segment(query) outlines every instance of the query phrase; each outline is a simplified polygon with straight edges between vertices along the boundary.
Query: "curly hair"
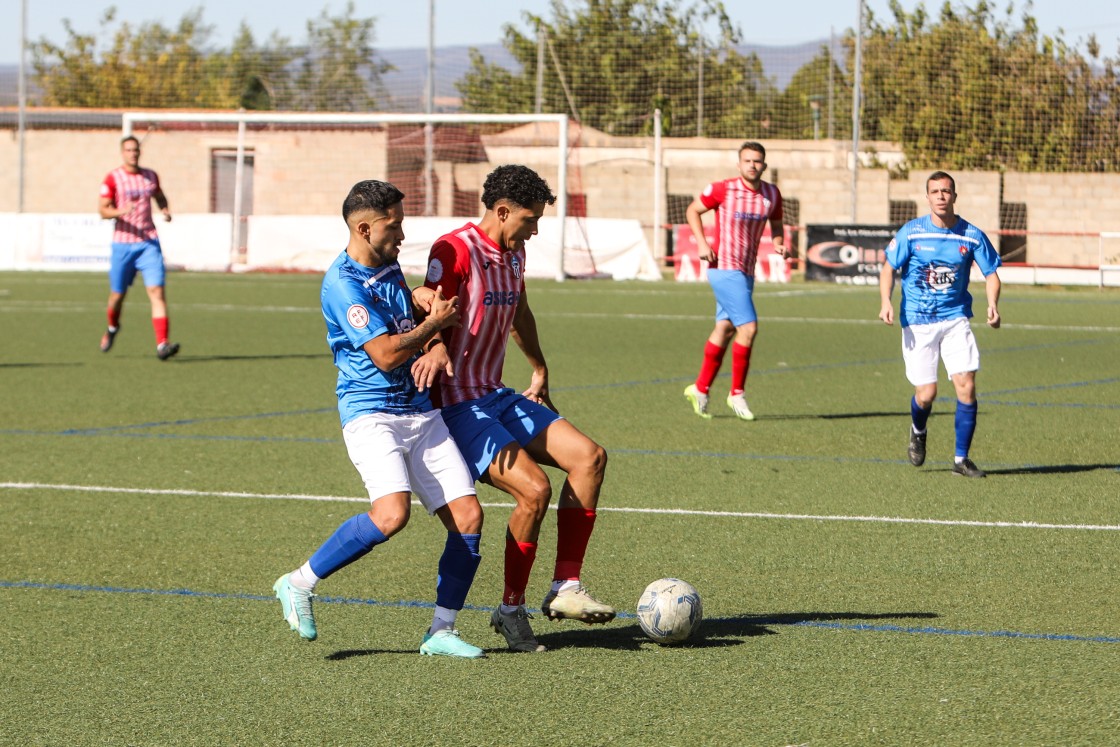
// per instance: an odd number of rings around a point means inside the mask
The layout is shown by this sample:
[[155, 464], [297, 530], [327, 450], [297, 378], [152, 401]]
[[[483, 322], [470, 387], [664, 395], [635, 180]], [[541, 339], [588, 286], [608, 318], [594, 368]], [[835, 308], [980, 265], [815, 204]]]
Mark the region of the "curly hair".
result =
[[494, 169], [487, 177], [484, 183], [481, 200], [487, 209], [493, 209], [496, 204], [503, 199], [526, 209], [537, 203], [554, 204], [556, 199], [546, 181], [530, 168], [522, 165], [503, 165]]
[[344, 220], [348, 220], [349, 216], [356, 211], [372, 209], [384, 214], [388, 212], [389, 207], [404, 200], [404, 194], [392, 184], [376, 180], [365, 180], [354, 185], [343, 202], [342, 213]]

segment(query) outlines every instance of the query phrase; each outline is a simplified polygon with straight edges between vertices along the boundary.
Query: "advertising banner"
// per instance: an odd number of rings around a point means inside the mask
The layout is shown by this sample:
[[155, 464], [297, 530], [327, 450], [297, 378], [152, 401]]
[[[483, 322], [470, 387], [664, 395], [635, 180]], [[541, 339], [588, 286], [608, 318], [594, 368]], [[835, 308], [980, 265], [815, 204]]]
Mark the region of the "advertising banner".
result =
[[[693, 232], [687, 224], [679, 224], [674, 226], [673, 260], [675, 264], [675, 279], [679, 282], [706, 282], [707, 278], [708, 263], [700, 261], [698, 255], [698, 247]], [[791, 274], [791, 270], [788, 262], [774, 251], [768, 222], [760, 240], [756, 260], [755, 276], [757, 282], [789, 283]], [[710, 245], [715, 242], [715, 225], [705, 225], [705, 235]], [[784, 226], [785, 246], [793, 246], [792, 231], [791, 226]]]
[[855, 285], [876, 285], [882, 265], [885, 261], [885, 250], [900, 226], [886, 225], [807, 225], [808, 248], [806, 252], [805, 279]]

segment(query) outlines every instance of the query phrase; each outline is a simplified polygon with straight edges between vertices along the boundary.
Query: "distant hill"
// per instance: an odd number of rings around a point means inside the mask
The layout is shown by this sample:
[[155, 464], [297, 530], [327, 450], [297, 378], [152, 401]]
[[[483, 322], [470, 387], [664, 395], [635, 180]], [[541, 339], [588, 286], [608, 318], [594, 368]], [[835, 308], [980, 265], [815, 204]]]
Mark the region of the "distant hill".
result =
[[[427, 73], [427, 50], [423, 48], [379, 50], [379, 55], [395, 69], [382, 77], [390, 101], [382, 109], [388, 111], [422, 111]], [[755, 53], [759, 58], [766, 73], [779, 88], [785, 88], [796, 71], [815, 56], [827, 40], [822, 40], [787, 46], [742, 45], [737, 50], [743, 54]], [[454, 85], [469, 68], [469, 46], [449, 46], [436, 48], [436, 85], [434, 93], [437, 111], [455, 111], [459, 93]], [[0, 107], [14, 107], [18, 105], [18, 65], [0, 65]], [[488, 62], [512, 69], [517, 67], [515, 60], [499, 43], [475, 46]], [[29, 82], [28, 97], [33, 99], [36, 92]]]

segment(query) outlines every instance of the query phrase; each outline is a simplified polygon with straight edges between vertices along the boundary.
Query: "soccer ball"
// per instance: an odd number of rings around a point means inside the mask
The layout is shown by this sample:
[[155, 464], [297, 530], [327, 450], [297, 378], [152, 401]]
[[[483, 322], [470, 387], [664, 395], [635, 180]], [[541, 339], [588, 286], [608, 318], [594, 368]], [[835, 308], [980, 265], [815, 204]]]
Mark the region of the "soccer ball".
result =
[[699, 628], [703, 618], [701, 597], [691, 584], [677, 578], [663, 578], [650, 583], [639, 598], [636, 612], [641, 629], [651, 639], [661, 645], [671, 645], [680, 643], [690, 638]]

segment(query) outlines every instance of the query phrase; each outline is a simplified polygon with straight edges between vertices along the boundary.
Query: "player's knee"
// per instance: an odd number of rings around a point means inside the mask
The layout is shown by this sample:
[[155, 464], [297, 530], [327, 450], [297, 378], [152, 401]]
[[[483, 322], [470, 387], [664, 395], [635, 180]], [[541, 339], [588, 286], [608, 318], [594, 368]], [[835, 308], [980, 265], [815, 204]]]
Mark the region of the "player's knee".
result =
[[601, 483], [604, 477], [608, 459], [607, 453], [605, 449], [597, 443], [591, 442], [589, 451], [584, 461], [587, 466], [588, 472], [596, 477]]
[[456, 527], [461, 534], [481, 534], [483, 523], [483, 511], [481, 506], [474, 496], [465, 496], [456, 501], [455, 514], [454, 513]]
[[381, 532], [387, 539], [399, 532], [407, 525], [409, 519], [410, 513], [408, 509], [393, 508], [378, 511], [371, 517], [374, 523]]
[[552, 487], [546, 475], [542, 471], [540, 474], [529, 479], [520, 488], [515, 495], [519, 505], [534, 515], [538, 521], [543, 519], [547, 513], [552, 494]]

